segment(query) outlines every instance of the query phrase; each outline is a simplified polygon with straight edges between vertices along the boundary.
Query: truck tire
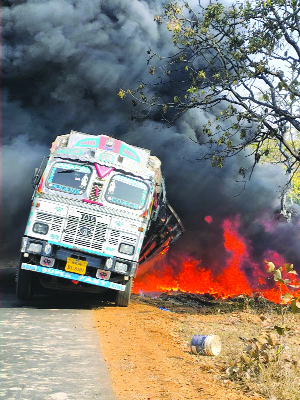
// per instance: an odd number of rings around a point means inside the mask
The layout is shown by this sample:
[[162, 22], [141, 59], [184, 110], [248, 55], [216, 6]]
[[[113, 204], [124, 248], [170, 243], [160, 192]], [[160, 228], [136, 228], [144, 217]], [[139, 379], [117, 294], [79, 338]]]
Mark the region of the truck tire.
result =
[[19, 299], [23, 300], [27, 300], [31, 298], [33, 293], [32, 286], [32, 272], [25, 270], [21, 269], [21, 265], [23, 261], [23, 257], [21, 255], [20, 259], [19, 264], [17, 268], [16, 281], [16, 294]]
[[129, 305], [131, 293], [132, 283], [132, 278], [130, 278], [126, 285], [125, 291], [117, 291], [115, 299], [115, 302], [116, 306], [122, 307], [126, 307]]

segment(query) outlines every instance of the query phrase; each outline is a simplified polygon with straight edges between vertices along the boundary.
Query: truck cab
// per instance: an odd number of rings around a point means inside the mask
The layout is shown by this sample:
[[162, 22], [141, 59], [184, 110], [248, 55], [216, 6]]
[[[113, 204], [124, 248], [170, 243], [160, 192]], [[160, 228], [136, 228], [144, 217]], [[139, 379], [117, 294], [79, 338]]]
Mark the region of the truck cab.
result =
[[[35, 282], [38, 280], [42, 287], [65, 290], [79, 290], [92, 292], [115, 291], [114, 302], [119, 306], [129, 305], [132, 283], [137, 271], [138, 265], [153, 256], [160, 250], [169, 246], [184, 230], [176, 214], [171, 212], [166, 200], [164, 182], [160, 170], [160, 160], [150, 155], [150, 151], [130, 145], [106, 135], [96, 136], [72, 131], [69, 135], [58, 136], [52, 146], [45, 168], [41, 167], [36, 171], [33, 181], [34, 191], [32, 198], [32, 205], [20, 251], [20, 259], [17, 271], [16, 293], [19, 298], [25, 300], [30, 298], [33, 294]], [[170, 221], [174, 217], [176, 221], [170, 229]]]

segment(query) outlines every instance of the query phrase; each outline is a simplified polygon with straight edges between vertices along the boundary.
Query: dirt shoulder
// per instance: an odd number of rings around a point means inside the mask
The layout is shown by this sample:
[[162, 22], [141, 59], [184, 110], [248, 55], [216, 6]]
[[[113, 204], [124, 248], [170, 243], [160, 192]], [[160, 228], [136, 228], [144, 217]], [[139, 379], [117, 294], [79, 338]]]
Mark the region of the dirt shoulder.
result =
[[212, 316], [192, 312], [172, 311], [161, 310], [158, 305], [134, 295], [129, 308], [122, 308], [106, 306], [95, 311], [95, 320], [101, 340], [103, 353], [111, 375], [114, 390], [118, 400], [213, 400], [238, 400], [261, 399], [257, 394], [248, 397], [233, 389], [229, 381], [221, 382], [219, 377], [222, 367], [222, 353], [217, 357], [208, 357], [191, 354], [188, 341], [184, 339], [186, 332], [181, 333], [180, 328], [187, 318], [194, 323], [199, 330], [191, 334], [200, 334]]

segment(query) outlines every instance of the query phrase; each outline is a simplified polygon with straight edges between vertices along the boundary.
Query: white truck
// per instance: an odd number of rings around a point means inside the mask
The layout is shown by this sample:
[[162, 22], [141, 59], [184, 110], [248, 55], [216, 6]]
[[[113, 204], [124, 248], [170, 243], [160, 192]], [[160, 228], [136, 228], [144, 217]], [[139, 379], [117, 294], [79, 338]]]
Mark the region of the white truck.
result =
[[163, 251], [182, 234], [183, 227], [177, 215], [167, 201], [164, 182], [161, 172], [158, 158], [151, 156], [149, 150], [129, 145], [124, 142], [105, 135], [97, 136], [74, 131], [69, 134], [58, 136], [52, 145], [48, 159], [43, 161], [33, 176], [34, 192], [32, 198], [32, 205], [28, 221], [21, 245], [19, 262], [16, 277], [16, 293], [18, 298], [25, 300], [30, 299], [37, 284], [46, 288], [69, 290], [80, 290], [93, 292], [114, 291], [114, 300], [116, 305], [126, 307], [129, 303], [133, 278], [136, 274], [138, 265]]

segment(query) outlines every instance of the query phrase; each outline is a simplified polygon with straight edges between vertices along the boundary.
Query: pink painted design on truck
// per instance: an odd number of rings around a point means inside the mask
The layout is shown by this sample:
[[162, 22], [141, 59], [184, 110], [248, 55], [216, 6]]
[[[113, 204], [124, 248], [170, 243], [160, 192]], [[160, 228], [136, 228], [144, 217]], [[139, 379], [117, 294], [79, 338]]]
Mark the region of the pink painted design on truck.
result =
[[104, 178], [106, 176], [111, 172], [115, 169], [114, 168], [110, 168], [108, 167], [102, 166], [96, 163], [94, 163], [96, 170], [100, 178]]
[[95, 204], [103, 206], [103, 204], [98, 202], [92, 201], [87, 199], [83, 199], [81, 200], [87, 203]]
[[100, 149], [114, 152], [115, 153], [119, 153], [119, 152], [121, 145], [122, 142], [121, 141], [107, 136], [101, 135], [98, 147]]

